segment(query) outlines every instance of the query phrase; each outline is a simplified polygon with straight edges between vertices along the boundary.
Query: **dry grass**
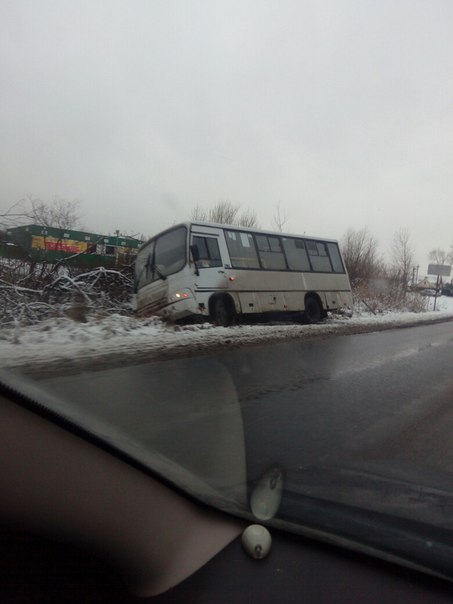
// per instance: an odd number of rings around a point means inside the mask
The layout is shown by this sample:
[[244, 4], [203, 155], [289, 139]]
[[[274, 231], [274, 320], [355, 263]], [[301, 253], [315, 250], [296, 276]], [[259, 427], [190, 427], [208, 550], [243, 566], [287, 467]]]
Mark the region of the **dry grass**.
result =
[[354, 303], [356, 307], [361, 305], [374, 314], [380, 314], [390, 312], [424, 312], [428, 310], [428, 298], [422, 296], [418, 293], [405, 290], [386, 281], [381, 280], [377, 282], [364, 284], [356, 287], [353, 291]]

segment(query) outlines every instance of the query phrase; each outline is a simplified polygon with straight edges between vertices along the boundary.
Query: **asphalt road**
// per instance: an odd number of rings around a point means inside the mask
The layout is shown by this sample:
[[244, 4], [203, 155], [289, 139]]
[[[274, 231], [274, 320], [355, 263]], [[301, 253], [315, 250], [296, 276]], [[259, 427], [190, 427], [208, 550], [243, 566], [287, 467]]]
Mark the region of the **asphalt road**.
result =
[[[427, 472], [453, 472], [453, 323], [426, 326], [349, 336], [333, 336], [254, 347], [202, 357], [164, 361], [49, 379], [41, 383], [46, 389], [101, 423], [118, 425], [128, 438], [132, 433], [139, 443], [162, 447], [165, 454], [182, 447], [175, 453], [175, 459], [187, 457], [201, 439], [216, 439], [215, 431], [220, 424], [204, 423], [205, 433], [195, 434], [207, 409], [216, 409], [225, 415], [224, 400], [238, 402], [244, 427], [248, 477], [254, 480], [271, 466], [295, 470], [314, 466], [343, 463], [355, 459], [412, 466]], [[228, 434], [217, 441], [228, 449]]]

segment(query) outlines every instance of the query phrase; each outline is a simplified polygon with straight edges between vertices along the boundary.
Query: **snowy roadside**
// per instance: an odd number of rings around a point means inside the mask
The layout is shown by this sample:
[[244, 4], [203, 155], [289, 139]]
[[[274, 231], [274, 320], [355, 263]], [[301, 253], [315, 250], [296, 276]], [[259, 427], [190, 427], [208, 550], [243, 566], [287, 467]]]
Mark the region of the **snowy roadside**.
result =
[[453, 298], [441, 297], [437, 302], [437, 310], [420, 313], [394, 312], [374, 316], [370, 313], [362, 313], [351, 318], [333, 316], [318, 325], [303, 325], [296, 323], [245, 324], [227, 328], [215, 327], [210, 324], [178, 326], [168, 326], [155, 317], [146, 319], [116, 315], [98, 320], [91, 320], [86, 323], [77, 323], [68, 318], [49, 319], [31, 327], [0, 330], [0, 355], [1, 365], [6, 368], [18, 368], [31, 373], [46, 373], [92, 369], [185, 354], [202, 353], [213, 349], [242, 347], [246, 345], [336, 334], [354, 334], [442, 321], [453, 321]]

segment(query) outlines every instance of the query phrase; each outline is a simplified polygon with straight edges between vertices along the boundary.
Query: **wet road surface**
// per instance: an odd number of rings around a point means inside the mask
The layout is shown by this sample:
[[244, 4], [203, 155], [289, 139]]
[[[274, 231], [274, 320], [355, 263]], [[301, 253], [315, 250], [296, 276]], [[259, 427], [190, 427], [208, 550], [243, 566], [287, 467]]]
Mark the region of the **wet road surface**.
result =
[[173, 447], [188, 434], [190, 409], [201, 398], [208, 402], [221, 397], [224, 386], [230, 398], [232, 390], [239, 404], [244, 426], [247, 473], [252, 480], [271, 466], [296, 469], [357, 459], [407, 465], [428, 471], [452, 472], [453, 463], [453, 324], [444, 324], [348, 336], [333, 336], [261, 346], [183, 360], [169, 360], [44, 380], [42, 384], [49, 391], [97, 417], [112, 419], [115, 424], [145, 433], [151, 419], [142, 415], [159, 401], [159, 418], [172, 407], [171, 421], [181, 423]]

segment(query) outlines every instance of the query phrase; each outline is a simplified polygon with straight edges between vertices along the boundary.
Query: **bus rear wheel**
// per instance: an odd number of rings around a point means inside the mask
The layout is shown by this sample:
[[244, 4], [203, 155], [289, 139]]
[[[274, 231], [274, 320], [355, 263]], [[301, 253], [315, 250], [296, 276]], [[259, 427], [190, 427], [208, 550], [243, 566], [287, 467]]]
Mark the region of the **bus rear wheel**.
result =
[[233, 309], [232, 304], [228, 299], [224, 297], [220, 297], [215, 301], [214, 310], [214, 317], [216, 324], [223, 327], [227, 327], [233, 324], [235, 314]]
[[308, 296], [305, 301], [305, 305], [304, 318], [306, 323], [311, 324], [318, 323], [321, 319], [323, 315], [323, 310], [318, 300], [313, 296]]

